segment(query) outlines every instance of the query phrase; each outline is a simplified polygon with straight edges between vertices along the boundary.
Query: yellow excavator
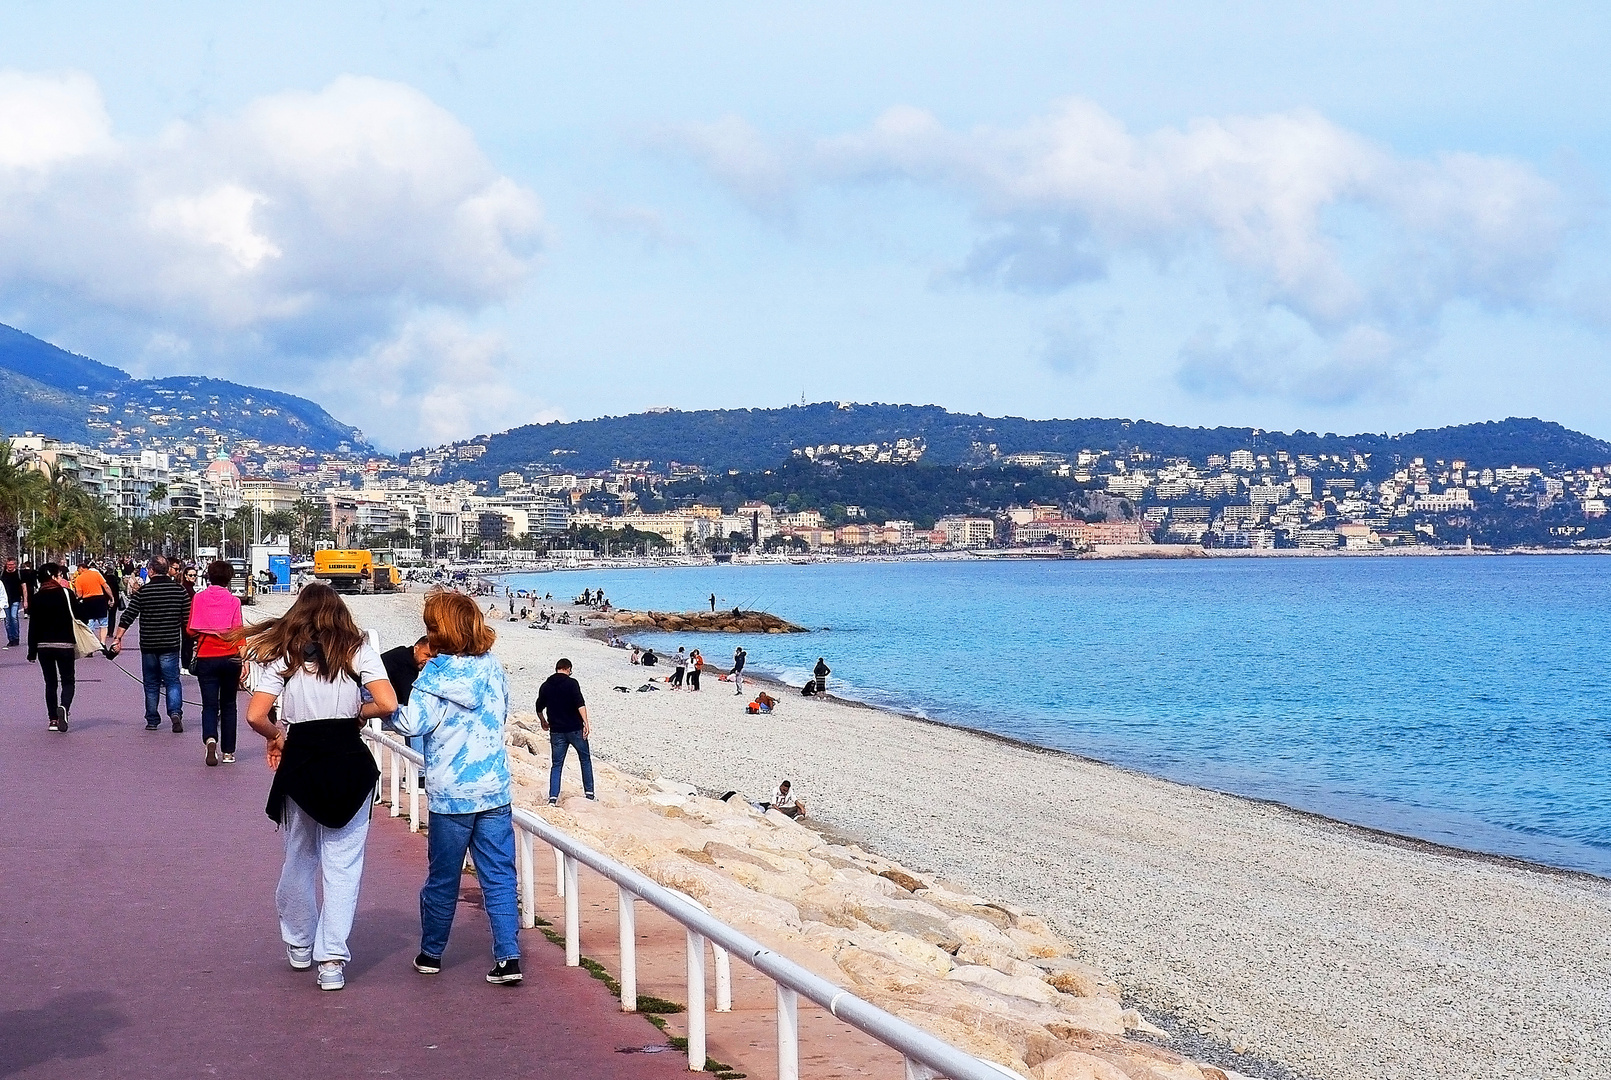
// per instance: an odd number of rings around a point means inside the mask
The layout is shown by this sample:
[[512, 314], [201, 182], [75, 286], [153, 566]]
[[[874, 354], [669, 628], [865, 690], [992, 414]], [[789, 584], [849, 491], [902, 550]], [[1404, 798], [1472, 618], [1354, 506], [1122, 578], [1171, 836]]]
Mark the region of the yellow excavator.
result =
[[402, 576], [397, 567], [386, 564], [377, 564], [371, 551], [364, 549], [325, 549], [314, 552], [314, 578], [327, 582], [339, 593], [394, 592], [402, 586]]

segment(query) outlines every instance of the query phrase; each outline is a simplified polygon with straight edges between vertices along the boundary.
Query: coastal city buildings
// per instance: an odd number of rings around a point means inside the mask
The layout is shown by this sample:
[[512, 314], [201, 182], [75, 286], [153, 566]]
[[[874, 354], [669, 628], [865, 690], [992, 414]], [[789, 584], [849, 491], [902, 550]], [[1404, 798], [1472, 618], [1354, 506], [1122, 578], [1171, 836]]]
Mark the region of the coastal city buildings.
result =
[[[484, 438], [392, 459], [363, 449], [320, 453], [303, 446], [195, 434], [128, 449], [92, 447], [25, 432], [10, 439], [14, 457], [25, 466], [67, 477], [126, 520], [164, 516], [182, 524], [255, 514], [283, 533], [293, 519], [300, 534], [333, 546], [385, 548], [399, 558], [482, 558], [559, 548], [631, 553], [774, 551], [909, 552], [1000, 547], [1067, 550], [1162, 544], [1228, 548], [1368, 551], [1406, 545], [1589, 543], [1606, 534], [1611, 465], [1572, 469], [1512, 465], [1473, 467], [1463, 459], [1374, 462], [1365, 454], [1298, 455], [1247, 448], [1202, 458], [1159, 457], [1138, 448], [999, 454], [988, 446], [979, 469], [1045, 477], [1055, 498], [1015, 500], [1009, 496], [959, 512], [922, 513], [921, 504], [870, 489], [857, 501], [832, 501], [787, 488], [782, 469], [767, 498], [733, 497], [733, 479], [692, 464], [618, 459], [607, 469], [577, 469], [559, 455], [480, 480], [466, 478], [487, 450]], [[917, 473], [926, 445], [918, 438], [863, 445], [822, 444], [793, 452], [802, 470], [837, 470], [846, 465]]]

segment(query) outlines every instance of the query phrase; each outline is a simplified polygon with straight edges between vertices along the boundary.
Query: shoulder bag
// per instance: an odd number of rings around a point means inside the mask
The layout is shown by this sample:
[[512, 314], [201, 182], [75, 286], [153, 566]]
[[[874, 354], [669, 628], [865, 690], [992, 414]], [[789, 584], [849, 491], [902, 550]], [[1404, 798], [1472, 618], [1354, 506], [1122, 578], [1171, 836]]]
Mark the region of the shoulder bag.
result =
[[70, 621], [73, 629], [74, 649], [77, 659], [83, 659], [101, 651], [102, 646], [92, 630], [83, 622], [77, 618], [72, 606], [72, 600], [65, 587], [63, 589], [64, 602], [68, 604]]

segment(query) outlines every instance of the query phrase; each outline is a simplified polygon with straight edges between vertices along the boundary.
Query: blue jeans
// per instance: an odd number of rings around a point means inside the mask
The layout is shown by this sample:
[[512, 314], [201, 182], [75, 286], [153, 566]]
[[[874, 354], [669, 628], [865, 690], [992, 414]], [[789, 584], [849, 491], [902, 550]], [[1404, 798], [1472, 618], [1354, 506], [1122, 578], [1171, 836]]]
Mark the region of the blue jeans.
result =
[[241, 662], [233, 657], [211, 657], [198, 659], [196, 666], [202, 701], [202, 734], [204, 739], [218, 739], [222, 753], [231, 754], [236, 752], [238, 704], [237, 692], [241, 674]]
[[589, 745], [581, 730], [566, 732], [549, 731], [552, 760], [549, 794], [550, 801], [557, 799], [560, 791], [563, 770], [568, 748], [575, 747], [578, 756], [585, 794], [592, 796], [595, 790]]
[[179, 653], [175, 651], [164, 653], [142, 652], [142, 678], [145, 695], [145, 719], [147, 726], [160, 726], [158, 710], [162, 689], [166, 685], [166, 705], [170, 719], [182, 717], [183, 702], [179, 666]]
[[20, 641], [20, 621], [21, 601], [8, 603], [5, 610], [5, 622], [8, 646], [17, 646]]
[[515, 845], [511, 807], [507, 806], [470, 814], [431, 813], [428, 834], [429, 873], [420, 895], [422, 931], [421, 951], [434, 958], [443, 956], [459, 898], [460, 880], [466, 851], [470, 852], [491, 926], [495, 962], [519, 958], [517, 888]]

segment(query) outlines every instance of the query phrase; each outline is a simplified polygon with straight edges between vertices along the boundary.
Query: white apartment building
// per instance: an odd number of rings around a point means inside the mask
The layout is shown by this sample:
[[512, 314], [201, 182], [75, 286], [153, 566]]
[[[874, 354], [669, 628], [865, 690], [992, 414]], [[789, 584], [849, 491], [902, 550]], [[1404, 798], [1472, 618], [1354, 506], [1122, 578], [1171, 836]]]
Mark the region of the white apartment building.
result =
[[995, 521], [990, 518], [956, 516], [941, 518], [936, 522], [936, 531], [944, 533], [946, 545], [956, 547], [979, 547], [991, 545], [995, 540]]

